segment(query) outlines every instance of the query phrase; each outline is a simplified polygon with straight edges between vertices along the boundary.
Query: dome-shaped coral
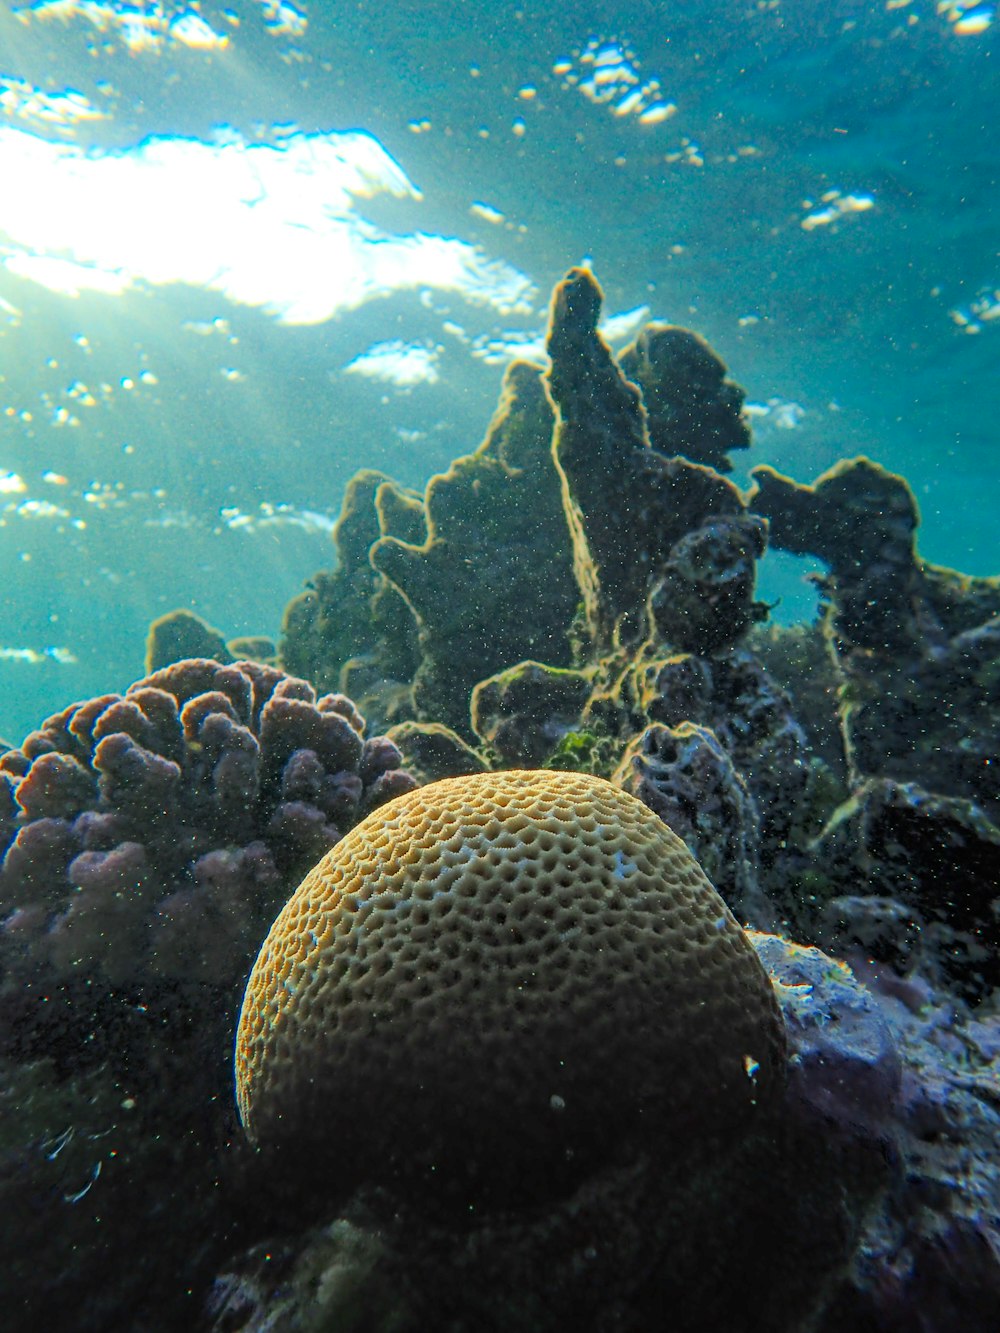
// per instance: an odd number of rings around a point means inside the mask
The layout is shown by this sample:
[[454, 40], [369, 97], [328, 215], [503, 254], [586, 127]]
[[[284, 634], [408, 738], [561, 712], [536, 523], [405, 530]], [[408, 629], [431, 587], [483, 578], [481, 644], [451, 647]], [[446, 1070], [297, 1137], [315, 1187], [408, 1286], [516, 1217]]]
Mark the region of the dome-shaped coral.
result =
[[245, 995], [236, 1046], [237, 1097], [250, 1138], [317, 1179], [342, 1184], [361, 1173], [423, 1203], [438, 1198], [467, 1204], [531, 1202], [571, 1190], [591, 1168], [636, 1141], [663, 1147], [678, 1160], [718, 1137], [738, 1137], [758, 1119], [780, 1085], [785, 1037], [771, 986], [746, 937], [682, 841], [639, 801], [598, 777], [554, 771], [510, 771], [444, 779], [402, 796], [362, 820], [308, 875], [278, 917], [257, 959]]

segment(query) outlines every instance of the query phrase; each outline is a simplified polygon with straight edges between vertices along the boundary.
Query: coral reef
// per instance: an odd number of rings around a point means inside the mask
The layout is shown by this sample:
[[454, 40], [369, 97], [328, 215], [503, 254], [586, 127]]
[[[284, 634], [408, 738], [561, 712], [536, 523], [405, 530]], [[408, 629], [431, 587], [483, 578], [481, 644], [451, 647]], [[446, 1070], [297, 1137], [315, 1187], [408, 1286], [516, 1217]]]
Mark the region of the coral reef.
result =
[[152, 621], [148, 633], [145, 657], [145, 671], [150, 674], [181, 660], [197, 658], [212, 659], [224, 664], [232, 662], [234, 658], [222, 633], [211, 626], [199, 616], [185, 609], [176, 609]]
[[826, 601], [825, 630], [843, 680], [841, 717], [853, 783], [874, 776], [916, 783], [932, 792], [981, 802], [996, 819], [1000, 812], [1000, 615], [1000, 578], [971, 578], [920, 560], [914, 542], [920, 515], [907, 482], [865, 458], [842, 461], [807, 487], [766, 468], [754, 469], [753, 509], [769, 518], [771, 544], [787, 551], [817, 555], [830, 570], [820, 584]]
[[[248, 981], [236, 1040], [236, 1086], [242, 1122], [282, 1176], [299, 1175], [332, 1194], [350, 1188], [354, 1166], [422, 1211], [441, 1204], [468, 1218], [468, 1210], [543, 1204], [572, 1192], [595, 1170], [668, 1145], [672, 1172], [679, 1176], [724, 1140], [737, 1144], [761, 1124], [780, 1095], [785, 1041], [772, 991], [740, 928], [682, 841], [640, 802], [601, 779], [559, 772], [512, 771], [441, 780], [412, 792], [364, 820], [309, 874], [275, 921]], [[332, 1100], [345, 1107], [378, 1106], [378, 1114], [355, 1123], [350, 1162], [323, 1114]]]
[[[362, 739], [363, 721], [350, 701], [334, 694], [317, 700], [311, 685], [269, 667], [194, 659], [172, 665], [132, 685], [123, 696], [108, 695], [65, 709], [0, 758], [0, 790], [17, 805], [16, 831], [5, 847], [0, 883], [4, 919], [0, 928], [0, 1001], [9, 1020], [4, 1046], [49, 1051], [54, 1040], [69, 1052], [82, 1025], [89, 1028], [110, 1002], [119, 1013], [121, 993], [150, 1005], [180, 984], [233, 987], [290, 881], [329, 847], [371, 806], [414, 784], [400, 768], [400, 755], [385, 738]], [[87, 1048], [95, 1058], [119, 1038], [110, 1028]]]
[[572, 542], [574, 571], [583, 599], [591, 651], [600, 656], [618, 641], [635, 642], [647, 635], [647, 600], [663, 584], [654, 604], [655, 624], [661, 636], [679, 650], [706, 652], [732, 644], [764, 612], [752, 599], [754, 558], [764, 550], [761, 521], [747, 513], [738, 489], [712, 469], [652, 449], [640, 388], [627, 379], [596, 329], [603, 295], [589, 270], [575, 269], [557, 287], [553, 296], [547, 345], [551, 362], [546, 381], [557, 412], [552, 452], [563, 484], [563, 501]]
[[[127, 690], [68, 707], [0, 756], [0, 1183], [8, 1322], [22, 1330], [407, 1333], [688, 1333], [993, 1332], [1000, 1303], [1000, 579], [968, 578], [919, 558], [917, 505], [905, 481], [864, 458], [841, 463], [808, 486], [759, 468], [749, 497], [721, 475], [750, 440], [741, 390], [697, 334], [653, 324], [616, 360], [596, 330], [602, 295], [591, 273], [577, 268], [555, 289], [546, 370], [514, 362], [484, 442], [417, 495], [368, 470], [349, 483], [333, 538], [338, 561], [286, 609], [279, 670], [270, 640], [230, 641], [186, 612], [153, 624], [150, 674]], [[776, 630], [753, 595], [756, 566], [767, 544], [823, 561], [819, 624]]]
[[577, 725], [591, 690], [591, 680], [586, 672], [556, 668], [532, 661], [526, 661], [477, 683], [472, 693], [471, 712], [473, 729], [481, 741], [488, 746], [501, 767], [527, 767], [541, 765], [568, 732]]
[[469, 694], [478, 680], [525, 658], [541, 656], [553, 665], [569, 666], [568, 632], [578, 598], [573, 579], [558, 483], [551, 459], [552, 414], [537, 367], [515, 361], [507, 370], [498, 410], [478, 451], [455, 461], [447, 473], [431, 478], [426, 491], [427, 537], [421, 546], [387, 535], [371, 546], [371, 564], [403, 594], [417, 621], [422, 658], [412, 685], [419, 718], [442, 722], [469, 738]]
[[199, 616], [185, 609], [178, 609], [154, 620], [150, 625], [146, 643], [145, 670], [149, 674], [186, 659], [201, 658], [215, 660], [224, 665], [239, 661], [250, 661], [273, 666], [277, 664], [277, 647], [270, 638], [260, 635], [237, 636], [227, 641], [222, 634]]
[[332, 572], [318, 571], [308, 587], [285, 609], [279, 655], [285, 670], [311, 680], [319, 690], [337, 690], [349, 688], [341, 676], [348, 661], [367, 659], [376, 678], [408, 680], [416, 666], [414, 628], [409, 610], [369, 562], [369, 551], [375, 541], [389, 531], [408, 541], [422, 541], [425, 524], [423, 506], [418, 497], [402, 490], [383, 473], [366, 468], [349, 481], [332, 535], [338, 563]]
[[750, 932], [750, 939], [777, 989], [791, 1050], [786, 1102], [798, 1118], [823, 1120], [828, 1135], [835, 1136], [844, 1144], [857, 1138], [888, 1146], [902, 1086], [902, 1063], [892, 1034], [877, 999], [858, 981], [848, 966], [812, 947], [805, 947], [768, 933]]

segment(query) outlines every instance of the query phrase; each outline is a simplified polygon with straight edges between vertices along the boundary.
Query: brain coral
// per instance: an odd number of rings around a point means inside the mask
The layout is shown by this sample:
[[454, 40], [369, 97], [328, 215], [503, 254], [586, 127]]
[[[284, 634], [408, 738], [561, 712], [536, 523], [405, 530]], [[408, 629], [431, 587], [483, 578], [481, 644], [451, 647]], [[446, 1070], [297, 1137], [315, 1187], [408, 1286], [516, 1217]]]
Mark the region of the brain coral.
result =
[[237, 1100], [248, 1135], [295, 1172], [337, 1186], [359, 1173], [421, 1203], [522, 1204], [556, 1197], [637, 1142], [660, 1146], [678, 1163], [724, 1138], [738, 1140], [774, 1101], [783, 1070], [784, 1032], [772, 989], [747, 939], [685, 845], [641, 802], [598, 777], [561, 771], [513, 771], [447, 778], [397, 798], [362, 821], [310, 872], [277, 918], [258, 956], [245, 993], [236, 1046]]

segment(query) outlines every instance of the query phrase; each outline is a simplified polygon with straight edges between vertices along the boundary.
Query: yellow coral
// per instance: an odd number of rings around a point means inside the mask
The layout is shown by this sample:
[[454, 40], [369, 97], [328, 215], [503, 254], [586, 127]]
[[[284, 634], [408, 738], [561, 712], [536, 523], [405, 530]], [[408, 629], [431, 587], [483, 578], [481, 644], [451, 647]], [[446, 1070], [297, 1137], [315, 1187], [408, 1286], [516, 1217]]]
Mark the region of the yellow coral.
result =
[[247, 984], [235, 1048], [239, 1113], [250, 1138], [330, 1182], [365, 1177], [421, 1198], [442, 1192], [478, 1202], [546, 1199], [572, 1188], [586, 1172], [632, 1143], [666, 1143], [673, 1154], [746, 1129], [774, 1097], [783, 1067], [784, 1033], [771, 986], [743, 932], [681, 840], [638, 800], [594, 776], [555, 771], [508, 771], [444, 779], [397, 798], [362, 821], [311, 871], [274, 922]]

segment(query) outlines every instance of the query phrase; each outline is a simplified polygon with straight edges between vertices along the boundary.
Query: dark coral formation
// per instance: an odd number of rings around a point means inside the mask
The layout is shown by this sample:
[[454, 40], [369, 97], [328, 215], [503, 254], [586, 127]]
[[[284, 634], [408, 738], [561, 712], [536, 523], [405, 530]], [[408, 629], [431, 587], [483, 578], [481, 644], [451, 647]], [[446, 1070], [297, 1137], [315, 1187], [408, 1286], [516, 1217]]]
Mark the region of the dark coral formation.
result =
[[755, 469], [754, 509], [768, 518], [772, 543], [783, 550], [817, 555], [829, 568], [821, 587], [827, 603], [824, 619], [827, 637], [844, 682], [841, 717], [853, 780], [876, 776], [917, 783], [933, 792], [975, 800], [1000, 813], [1000, 578], [971, 578], [922, 561], [916, 553], [917, 503], [907, 483], [866, 458], [841, 462], [807, 487], [766, 468]]
[[[281, 661], [322, 688], [344, 689], [384, 723], [413, 717], [445, 723], [470, 740], [469, 695], [478, 682], [532, 658], [558, 668], [579, 665], [612, 647], [616, 634], [634, 642], [651, 627], [675, 649], [710, 653], [733, 645], [765, 611], [753, 598], [755, 566], [765, 547], [765, 524], [748, 513], [738, 490], [707, 463], [729, 470], [728, 451], [750, 443], [742, 390], [726, 377], [724, 365], [697, 335], [671, 326], [651, 325], [617, 363], [595, 328], [603, 297], [591, 273], [576, 269], [556, 291], [549, 337], [550, 371], [516, 361], [508, 369], [496, 415], [480, 448], [429, 481], [423, 508], [376, 472], [362, 472], [349, 484], [337, 530], [338, 568], [321, 574], [286, 610]], [[410, 645], [417, 632], [419, 662], [402, 655], [390, 663], [390, 644]], [[408, 610], [386, 615], [386, 582]], [[404, 692], [412, 675], [413, 698]]]
[[659, 589], [652, 611], [661, 636], [680, 649], [703, 652], [733, 644], [762, 611], [753, 600], [753, 563], [764, 547], [760, 521], [747, 514], [738, 489], [713, 470], [651, 448], [646, 411], [639, 388], [628, 380], [596, 328], [603, 296], [589, 270], [572, 270], [554, 292], [548, 340], [548, 388], [557, 411], [552, 451], [563, 483], [563, 498], [572, 541], [574, 569], [583, 599], [587, 626], [593, 650], [605, 652], [619, 639], [633, 642], [646, 636], [646, 600]]
[[681, 455], [693, 462], [707, 465], [719, 472], [729, 472], [732, 466], [727, 452], [749, 448], [751, 440], [750, 424], [743, 412], [744, 389], [728, 378], [725, 364], [698, 333], [676, 326], [653, 323], [646, 326], [633, 344], [618, 359], [623, 374], [640, 388], [646, 412], [650, 446], [665, 456]]
[[425, 527], [422, 502], [378, 471], [367, 469], [356, 474], [348, 484], [332, 537], [338, 561], [334, 570], [317, 572], [307, 589], [291, 602], [285, 611], [280, 648], [282, 664], [287, 671], [311, 680], [321, 690], [344, 689], [343, 670], [354, 658], [374, 661], [376, 675], [406, 681], [415, 669], [415, 637], [410, 612], [369, 562], [370, 547], [388, 531], [407, 541], [422, 541]]
[[121, 991], [145, 1002], [176, 984], [234, 985], [289, 883], [373, 805], [414, 784], [400, 768], [400, 753], [383, 738], [363, 739], [364, 721], [347, 698], [331, 694], [318, 699], [309, 683], [255, 664], [194, 659], [175, 664], [136, 683], [122, 695], [108, 695], [63, 710], [0, 759], [0, 789], [17, 810], [0, 872], [2, 1004], [12, 1019], [4, 1044], [45, 1051], [55, 1027], [62, 1047], [71, 1047], [77, 1023], [90, 1024], [108, 995]]
[[553, 418], [537, 368], [517, 361], [507, 370], [499, 408], [479, 450], [454, 462], [448, 472], [431, 479], [426, 492], [427, 539], [420, 545], [387, 535], [371, 547], [371, 564], [403, 594], [417, 622], [422, 659], [414, 680], [414, 699], [420, 718], [441, 721], [468, 736], [470, 692], [478, 680], [527, 657], [540, 657], [556, 665], [569, 665], [568, 631], [577, 601], [558, 486], [549, 451]]
[[889, 779], [867, 779], [836, 812], [813, 846], [816, 863], [842, 892], [824, 905], [821, 934], [825, 943], [843, 953], [861, 946], [870, 958], [893, 963], [905, 972], [915, 969], [976, 999], [1000, 985], [1000, 831], [976, 805], [964, 799], [934, 795], [912, 783], [901, 784]]
[[785, 625], [766, 624], [754, 627], [749, 634], [745, 645], [759, 660], [767, 672], [791, 699], [794, 713], [801, 724], [813, 750], [839, 779], [846, 780], [847, 767], [843, 736], [840, 726], [839, 695], [842, 678], [829, 650], [820, 622]]
[[914, 967], [975, 997], [990, 992], [1000, 979], [996, 962], [1000, 900], [1000, 669], [1000, 578], [970, 578], [921, 560], [916, 549], [918, 506], [906, 482], [865, 458], [843, 461], [807, 487], [767, 469], [756, 469], [754, 507], [768, 518], [772, 543], [786, 550], [819, 556], [828, 571], [819, 581], [824, 600], [823, 631], [838, 679], [839, 714], [852, 795], [809, 849], [813, 864], [808, 874], [819, 916], [818, 936], [837, 949], [864, 948], [907, 971]]
[[199, 616], [185, 609], [176, 609], [154, 620], [150, 625], [146, 644], [145, 669], [148, 675], [183, 659], [201, 658], [212, 659], [227, 665], [234, 660], [234, 655], [228, 647], [224, 635]]
[[471, 702], [472, 724], [477, 736], [490, 748], [500, 767], [528, 767], [541, 765], [568, 732], [576, 727], [590, 694], [592, 682], [587, 672], [552, 667], [535, 661], [523, 661], [508, 670], [481, 681], [473, 690]]
[[684, 841], [739, 919], [765, 925], [770, 914], [759, 885], [759, 813], [757, 804], [722, 744], [712, 730], [684, 721], [674, 728], [653, 723], [627, 746], [613, 779], [657, 813]]
[[[228, 1013], [206, 995], [204, 1007], [168, 1028], [159, 1014], [120, 1000], [119, 1038], [129, 1009], [144, 1041], [132, 1041], [130, 1060], [98, 1063], [93, 1053], [81, 1049], [78, 1069], [68, 1071], [50, 1057], [21, 1063], [0, 1055], [0, 1210], [4, 1219], [4, 1328], [14, 1333], [45, 1329], [92, 1333], [135, 1333], [135, 1329], [186, 1330], [201, 1328], [204, 1296], [219, 1265], [224, 1263], [241, 1230], [240, 1161], [227, 1112], [230, 1091], [216, 1069], [228, 1047]], [[95, 1030], [92, 1045], [105, 1045], [109, 1034]]]
[[[755, 656], [744, 648], [710, 657], [682, 653], [635, 663], [603, 698], [595, 692], [590, 707], [613, 719], [616, 731], [629, 726], [639, 732], [648, 722], [674, 728], [690, 723], [709, 730], [725, 752], [755, 803], [755, 842], [759, 851], [759, 875], [778, 911], [797, 921], [794, 905], [798, 884], [789, 877], [812, 837], [817, 834], [842, 793], [834, 775], [813, 752], [787, 693], [772, 679]], [[765, 927], [768, 918], [750, 919]]]

